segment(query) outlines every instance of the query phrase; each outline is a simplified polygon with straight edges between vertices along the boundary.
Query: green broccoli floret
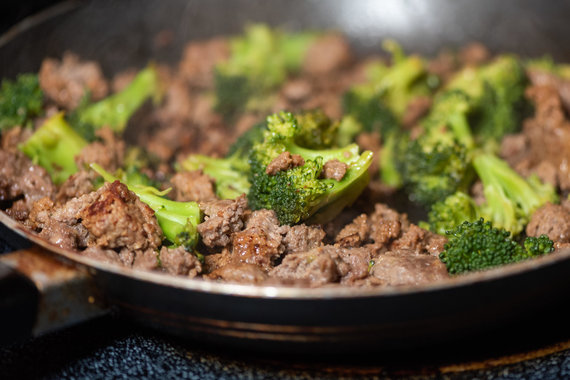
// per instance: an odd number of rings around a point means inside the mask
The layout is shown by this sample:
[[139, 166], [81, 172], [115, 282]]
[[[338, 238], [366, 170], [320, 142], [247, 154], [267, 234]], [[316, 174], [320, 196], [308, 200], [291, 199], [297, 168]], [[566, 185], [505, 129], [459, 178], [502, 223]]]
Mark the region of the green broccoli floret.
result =
[[335, 145], [339, 127], [339, 123], [331, 121], [329, 117], [320, 109], [316, 109], [309, 111], [305, 111], [295, 114], [298, 126], [298, 131], [295, 137], [295, 143], [305, 148], [314, 149], [320, 149], [329, 148]]
[[534, 174], [526, 180], [513, 170], [506, 162], [491, 154], [483, 153], [475, 155], [473, 159], [473, 165], [476, 172], [483, 184], [486, 204], [481, 206], [480, 215], [487, 220], [492, 221], [495, 226], [506, 229], [515, 235], [521, 232], [534, 212], [547, 202], [557, 203], [558, 198], [554, 187], [548, 184], [543, 184]]
[[463, 222], [475, 222], [479, 217], [479, 212], [476, 204], [470, 196], [463, 192], [459, 191], [449, 196], [442, 201], [435, 203], [430, 209], [428, 213], [428, 221], [427, 228], [432, 231], [441, 235], [445, 235], [447, 231], [451, 230]]
[[374, 87], [367, 85], [359, 85], [352, 88], [343, 95], [342, 101], [345, 114], [350, 116], [360, 123], [362, 131], [369, 132], [377, 131], [382, 135], [388, 132], [399, 128], [399, 124], [395, 116], [386, 105], [383, 104], [382, 95], [376, 91]]
[[570, 79], [570, 64], [564, 63], [555, 63], [551, 56], [546, 55], [542, 57], [530, 59], [523, 63], [527, 70], [537, 70], [553, 74], [562, 78], [566, 79]]
[[55, 184], [60, 184], [65, 181], [68, 177], [77, 171], [77, 167], [74, 159], [87, 144], [87, 141], [74, 131], [72, 127], [65, 121], [63, 113], [57, 113], [44, 122], [19, 148], [25, 154], [33, 161], [47, 170]]
[[[314, 150], [299, 146], [295, 141], [299, 128], [296, 118], [289, 112], [281, 112], [268, 117], [267, 121], [268, 129], [265, 133], [264, 141], [255, 145], [249, 157], [251, 187], [248, 195], [249, 205], [252, 209], [273, 209], [282, 224], [292, 224], [304, 221], [315, 223], [323, 223], [333, 218], [346, 206], [354, 202], [367, 185], [369, 180], [368, 169], [372, 159], [372, 152], [367, 151], [359, 155], [358, 145], [352, 144], [343, 148]], [[270, 174], [266, 173], [266, 169], [273, 159], [284, 152], [300, 155], [305, 161], [304, 165]], [[348, 165], [346, 173], [340, 181], [332, 179], [322, 179], [321, 175], [324, 163], [334, 158]]]
[[[139, 197], [141, 201], [153, 209], [158, 222], [167, 240], [175, 246], [182, 246], [187, 250], [193, 252], [199, 239], [199, 234], [196, 227], [202, 220], [202, 214], [197, 202], [178, 202], [163, 198], [167, 191], [160, 191], [154, 187], [125, 183], [125, 185]], [[110, 182], [118, 181], [119, 179], [106, 171], [97, 164], [90, 164], [91, 168], [104, 178], [105, 181]]]
[[138, 73], [135, 77], [123, 90], [95, 103], [90, 103], [88, 96], [83, 98], [79, 107], [69, 115], [70, 124], [86, 139], [90, 141], [94, 140], [96, 130], [105, 126], [110, 128], [114, 131], [119, 133], [123, 131], [126, 126], [129, 119], [148, 99], [153, 99], [158, 100], [161, 95], [160, 83], [156, 66], [150, 65]]
[[447, 84], [446, 91], [459, 90], [464, 92], [470, 97], [472, 104], [472, 111], [469, 115], [469, 121], [474, 137], [480, 145], [490, 142], [496, 143], [506, 134], [516, 132], [520, 127], [525, 103], [524, 98], [524, 91], [527, 81], [523, 66], [515, 56], [509, 55], [500, 55], [493, 61], [477, 68], [469, 67], [462, 70]]
[[117, 170], [114, 176], [118, 177], [121, 182], [133, 185], [150, 186], [157, 187], [158, 184], [147, 175], [144, 171], [146, 168], [150, 168], [153, 164], [152, 160], [148, 153], [139, 147], [132, 146], [128, 148], [124, 158], [123, 167]]
[[306, 51], [316, 36], [314, 33], [285, 33], [262, 24], [255, 24], [247, 27], [243, 36], [235, 38], [230, 41], [230, 57], [228, 61], [217, 64], [214, 73], [216, 103], [215, 107], [218, 112], [228, 118], [235, 116], [235, 114], [244, 110], [257, 111], [263, 111], [269, 108], [275, 89], [284, 82], [288, 75], [299, 70]]
[[266, 122], [261, 122], [254, 125], [249, 129], [245, 132], [240, 135], [237, 139], [230, 147], [228, 152], [227, 157], [230, 157], [236, 154], [243, 157], [247, 157], [249, 153], [255, 144], [264, 140], [264, 133], [267, 129]]
[[444, 247], [444, 251], [440, 253], [439, 258], [446, 266], [449, 274], [459, 274], [472, 271], [478, 271], [543, 255], [553, 251], [553, 243], [545, 234], [538, 238], [527, 238], [524, 242], [524, 248], [509, 237], [511, 232], [498, 228], [494, 228], [491, 222], [485, 222], [482, 218], [474, 222], [464, 222], [448, 233], [449, 240]]
[[428, 207], [437, 202], [443, 201], [446, 197], [458, 191], [466, 191], [473, 178], [470, 163], [470, 153], [474, 144], [467, 119], [467, 115], [471, 107], [470, 99], [464, 92], [453, 90], [443, 93], [437, 97], [429, 114], [422, 122], [424, 133], [416, 139], [404, 144], [401, 150], [395, 158], [395, 164], [401, 177], [404, 188], [412, 200]]
[[0, 89], [0, 131], [17, 126], [29, 126], [33, 118], [41, 113], [43, 108], [43, 93], [40, 87], [37, 74], [20, 74], [15, 81], [4, 79]]

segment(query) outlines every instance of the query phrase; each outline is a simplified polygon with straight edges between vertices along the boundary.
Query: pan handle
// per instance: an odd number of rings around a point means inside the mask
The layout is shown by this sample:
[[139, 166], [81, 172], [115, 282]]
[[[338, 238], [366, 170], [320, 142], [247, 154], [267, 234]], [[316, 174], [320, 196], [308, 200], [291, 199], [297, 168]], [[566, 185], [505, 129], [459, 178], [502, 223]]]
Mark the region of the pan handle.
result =
[[63, 328], [107, 313], [108, 311], [100, 301], [90, 276], [86, 271], [61, 262], [39, 247], [35, 246], [30, 248], [17, 251], [0, 256], [0, 344], [8, 344], [31, 337], [35, 337], [51, 331]]

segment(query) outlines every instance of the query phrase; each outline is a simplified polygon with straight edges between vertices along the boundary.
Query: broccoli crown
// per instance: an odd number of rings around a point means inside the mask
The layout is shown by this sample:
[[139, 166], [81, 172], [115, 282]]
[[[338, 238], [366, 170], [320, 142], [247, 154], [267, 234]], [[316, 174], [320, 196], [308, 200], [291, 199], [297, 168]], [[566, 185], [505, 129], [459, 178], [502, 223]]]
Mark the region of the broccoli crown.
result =
[[296, 71], [300, 68], [307, 49], [316, 36], [312, 33], [285, 33], [261, 24], [254, 24], [246, 28], [244, 35], [230, 40], [230, 57], [228, 61], [217, 64], [215, 68], [214, 78], [216, 101], [216, 111], [227, 117], [233, 117], [236, 113], [245, 110], [262, 111], [271, 106], [271, 96], [277, 86], [284, 82], [288, 75]]
[[123, 90], [95, 103], [90, 103], [88, 94], [83, 98], [79, 107], [70, 115], [69, 119], [71, 124], [82, 136], [90, 141], [94, 139], [96, 130], [105, 126], [109, 127], [116, 132], [122, 132], [125, 128], [129, 119], [147, 100], [152, 98], [157, 101], [161, 95], [161, 88], [157, 69], [152, 64], [137, 73], [135, 77]]
[[321, 109], [315, 109], [315, 110], [300, 112], [295, 115], [298, 125], [298, 130], [295, 136], [295, 143], [303, 147], [311, 149], [320, 149], [329, 148], [335, 145], [337, 133], [339, 127], [339, 123], [333, 123], [327, 115]]
[[471, 181], [472, 173], [467, 150], [464, 145], [457, 143], [453, 144], [426, 142], [426, 138], [421, 137], [409, 143], [397, 163], [404, 187], [411, 200], [426, 206], [439, 202], [458, 191], [466, 191]]
[[538, 238], [527, 238], [524, 243], [524, 247], [515, 242], [510, 236], [510, 232], [503, 229], [493, 227], [491, 222], [485, 222], [482, 218], [474, 222], [464, 222], [448, 233], [449, 239], [439, 257], [446, 266], [450, 274], [459, 274], [472, 271], [476, 271], [507, 264], [531, 258], [552, 252], [553, 243], [544, 235]]
[[459, 191], [443, 199], [445, 200], [433, 204], [428, 213], [428, 225], [430, 230], [441, 235], [445, 235], [447, 231], [451, 230], [464, 221], [473, 222], [478, 219], [478, 212], [477, 207], [472, 198], [464, 192]]
[[[291, 113], [281, 112], [268, 117], [267, 122], [268, 129], [265, 133], [264, 141], [255, 145], [249, 157], [250, 169], [249, 181], [251, 186], [248, 196], [249, 205], [253, 209], [273, 209], [282, 224], [292, 224], [311, 219], [311, 222], [320, 223], [331, 219], [346, 206], [353, 202], [368, 184], [369, 178], [367, 169], [371, 163], [372, 152], [359, 153], [358, 145], [354, 144], [342, 148], [314, 150], [299, 146], [295, 141], [297, 134], [300, 129], [296, 119]], [[305, 161], [304, 165], [278, 172], [272, 175], [266, 173], [266, 167], [277, 156], [286, 151], [292, 154], [299, 154]], [[346, 174], [340, 181], [320, 178], [324, 163], [335, 158], [348, 166]]]
[[43, 93], [40, 87], [37, 74], [20, 74], [14, 81], [3, 79], [0, 89], [0, 131], [6, 129], [16, 126], [29, 126], [33, 117], [37, 116], [42, 112], [43, 106]]
[[475, 138], [480, 145], [489, 141], [496, 142], [506, 134], [515, 132], [519, 128], [525, 104], [524, 97], [524, 91], [527, 81], [523, 66], [515, 56], [509, 55], [501, 55], [491, 62], [478, 68], [468, 67], [457, 73], [448, 84], [446, 90], [459, 90], [465, 92], [472, 100], [472, 111], [470, 115], [470, 124]]
[[558, 198], [554, 187], [548, 184], [544, 184], [534, 175], [526, 179], [522, 177], [517, 173], [504, 161], [492, 154], [486, 153], [476, 154], [473, 160], [473, 166], [483, 185], [486, 204], [482, 205], [480, 212], [484, 218], [491, 221], [498, 227], [506, 229], [515, 235], [521, 232], [533, 213], [540, 207], [548, 202], [556, 203]]
[[[167, 240], [175, 246], [182, 246], [189, 251], [194, 251], [199, 239], [199, 234], [196, 227], [202, 220], [202, 214], [199, 206], [197, 202], [178, 202], [167, 199], [163, 196], [169, 191], [160, 191], [154, 187], [125, 183], [126, 186], [138, 196], [140, 200], [154, 210], [158, 223], [162, 230]], [[119, 181], [119, 179], [106, 171], [100, 166], [96, 164], [90, 164], [91, 168], [104, 178], [105, 181], [110, 182]]]
[[378, 131], [382, 135], [390, 131], [397, 129], [399, 125], [397, 120], [393, 113], [382, 103], [382, 96], [371, 87], [367, 85], [360, 85], [352, 88], [343, 95], [342, 103], [345, 114], [349, 115], [361, 124], [363, 131], [370, 132]]
[[63, 113], [58, 113], [45, 121], [24, 143], [19, 146], [19, 149], [36, 163], [46, 169], [55, 184], [60, 184], [65, 181], [68, 177], [77, 171], [77, 167], [75, 162], [75, 158], [88, 143], [73, 130], [71, 126], [64, 120]]

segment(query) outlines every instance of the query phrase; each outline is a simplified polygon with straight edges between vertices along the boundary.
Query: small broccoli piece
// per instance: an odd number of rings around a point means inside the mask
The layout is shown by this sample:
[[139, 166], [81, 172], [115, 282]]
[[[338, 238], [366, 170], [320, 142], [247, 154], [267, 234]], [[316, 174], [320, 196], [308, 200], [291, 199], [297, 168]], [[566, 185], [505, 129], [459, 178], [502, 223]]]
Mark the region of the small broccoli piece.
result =
[[19, 146], [20, 150], [29, 157], [36, 163], [47, 170], [55, 184], [60, 184], [66, 180], [69, 176], [77, 171], [77, 167], [74, 159], [88, 143], [75, 132], [71, 126], [64, 120], [63, 113], [57, 113], [44, 122], [34, 133], [31, 137]]
[[473, 179], [470, 161], [470, 155], [474, 144], [467, 118], [471, 105], [469, 96], [458, 90], [451, 90], [438, 95], [430, 112], [422, 122], [425, 133], [402, 148], [402, 153], [398, 154], [395, 159], [396, 165], [401, 176], [403, 185], [411, 200], [426, 206], [442, 201], [448, 196], [458, 191], [465, 192]]
[[379, 153], [380, 180], [385, 184], [397, 188], [402, 186], [402, 177], [399, 168], [399, 162], [405, 150], [410, 142], [408, 134], [402, 131], [394, 131], [385, 136], [382, 147]]
[[436, 203], [431, 207], [428, 213], [428, 227], [431, 231], [441, 235], [445, 235], [447, 231], [451, 230], [465, 221], [472, 222], [476, 221], [478, 218], [478, 209], [472, 198], [464, 192], [459, 191], [443, 199], [445, 200]]
[[20, 74], [14, 82], [5, 78], [2, 82], [0, 90], [0, 131], [17, 126], [30, 126], [31, 120], [42, 112], [43, 106], [43, 93], [40, 87], [37, 74]]
[[466, 93], [471, 99], [472, 105], [472, 111], [469, 116], [469, 120], [475, 140], [480, 144], [491, 142], [496, 144], [506, 134], [516, 132], [520, 126], [525, 105], [524, 92], [527, 82], [523, 66], [515, 56], [509, 55], [500, 55], [492, 62], [477, 68], [469, 67], [462, 70], [447, 84], [446, 91], [459, 90]]
[[491, 154], [482, 153], [476, 155], [473, 159], [473, 166], [483, 185], [486, 204], [481, 206], [480, 215], [490, 221], [499, 228], [506, 229], [515, 235], [521, 232], [534, 212], [547, 202], [557, 203], [558, 198], [554, 187], [548, 184], [542, 184], [535, 175], [525, 179], [513, 170], [506, 162]]
[[[281, 112], [268, 117], [267, 121], [268, 129], [265, 133], [264, 141], [255, 145], [249, 157], [250, 169], [249, 179], [251, 186], [248, 196], [249, 204], [252, 209], [273, 209], [282, 224], [293, 224], [305, 221], [316, 223], [323, 223], [333, 218], [346, 206], [352, 204], [369, 182], [368, 168], [372, 159], [372, 152], [367, 151], [359, 155], [358, 145], [354, 144], [342, 148], [314, 150], [299, 146], [295, 141], [299, 128], [296, 118], [289, 112]], [[283, 152], [300, 155], [305, 161], [304, 165], [280, 171], [273, 175], [266, 174], [266, 168], [273, 159]], [[348, 165], [347, 173], [340, 181], [320, 178], [325, 161], [336, 159]]]
[[306, 111], [295, 114], [299, 128], [295, 138], [295, 143], [303, 147], [313, 149], [320, 149], [329, 148], [335, 145], [339, 123], [333, 123], [323, 111], [319, 109], [310, 111]]
[[96, 130], [105, 126], [109, 127], [116, 132], [122, 132], [125, 128], [129, 119], [147, 100], [152, 98], [156, 100], [160, 98], [161, 92], [160, 83], [157, 70], [153, 65], [150, 65], [139, 72], [133, 80], [121, 91], [95, 103], [90, 103], [88, 96], [84, 97], [80, 105], [69, 117], [70, 124], [85, 138], [90, 141], [94, 140]]
[[121, 182], [133, 185], [150, 186], [157, 186], [157, 183], [150, 178], [147, 174], [143, 172], [145, 168], [149, 168], [152, 164], [152, 160], [148, 153], [144, 151], [139, 147], [133, 147], [129, 147], [126, 153], [123, 164], [123, 168], [118, 169], [115, 175], [119, 178]]
[[485, 222], [482, 218], [474, 222], [465, 222], [459, 225], [453, 230], [448, 232], [449, 240], [444, 247], [444, 251], [440, 253], [439, 258], [446, 266], [449, 274], [459, 274], [472, 271], [478, 271], [535, 257], [552, 252], [554, 243], [544, 235], [538, 238], [527, 238], [524, 243], [524, 248], [509, 237], [511, 232], [498, 228], [494, 228], [491, 222]]
[[[167, 199], [163, 197], [167, 191], [162, 192], [153, 187], [126, 183], [124, 184], [139, 197], [141, 201], [153, 209], [158, 222], [167, 240], [175, 246], [182, 246], [188, 251], [193, 252], [199, 239], [199, 234], [196, 227], [202, 220], [202, 214], [197, 202], [178, 202]], [[106, 171], [97, 164], [91, 164], [91, 168], [104, 178], [105, 181], [110, 182], [118, 181], [119, 179]]]
[[348, 145], [354, 142], [355, 138], [363, 129], [362, 124], [357, 121], [352, 115], [345, 115], [340, 121], [336, 135], [335, 143], [332, 145], [340, 147]]
[[353, 87], [343, 95], [342, 102], [345, 114], [355, 119], [362, 126], [362, 130], [368, 132], [378, 131], [382, 135], [388, 132], [399, 128], [398, 122], [394, 114], [383, 104], [382, 97], [374, 88], [367, 85], [361, 85]]
[[198, 154], [191, 154], [180, 163], [181, 168], [188, 171], [201, 170], [207, 175], [215, 180], [215, 185], [216, 195], [221, 199], [234, 199], [241, 195], [249, 192], [250, 185], [247, 178], [248, 178], [249, 165], [247, 159], [234, 152], [234, 155], [224, 158], [216, 158]]
[[215, 109], [227, 118], [231, 118], [243, 110], [264, 111], [270, 107], [272, 97], [276, 88], [285, 81], [288, 75], [299, 70], [306, 51], [316, 35], [312, 33], [286, 33], [272, 29], [266, 25], [255, 24], [247, 27], [243, 36], [235, 38], [230, 41], [230, 57], [228, 61], [217, 64], [214, 73], [214, 79], [216, 102]]

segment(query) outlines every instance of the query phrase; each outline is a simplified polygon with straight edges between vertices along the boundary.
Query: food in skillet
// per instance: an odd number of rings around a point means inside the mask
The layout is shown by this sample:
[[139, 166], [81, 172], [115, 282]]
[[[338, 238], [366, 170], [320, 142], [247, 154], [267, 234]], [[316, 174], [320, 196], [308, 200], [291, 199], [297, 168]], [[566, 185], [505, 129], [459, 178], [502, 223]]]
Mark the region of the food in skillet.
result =
[[1, 209], [50, 242], [83, 255], [119, 265], [217, 281], [300, 286], [385, 286], [425, 284], [458, 274], [490, 268], [548, 254], [570, 244], [570, 175], [566, 164], [570, 159], [570, 125], [566, 115], [570, 107], [570, 69], [546, 58], [524, 61], [513, 55], [491, 56], [483, 46], [472, 43], [456, 52], [444, 51], [433, 59], [405, 54], [393, 40], [383, 43], [389, 58], [356, 59], [344, 37], [335, 33], [289, 33], [254, 24], [241, 36], [188, 43], [178, 67], [150, 64], [146, 68], [119, 73], [109, 82], [96, 62], [87, 62], [68, 52], [61, 60], [46, 58], [38, 74], [26, 74], [3, 81], [0, 93], [0, 127], [2, 131], [0, 182]]

